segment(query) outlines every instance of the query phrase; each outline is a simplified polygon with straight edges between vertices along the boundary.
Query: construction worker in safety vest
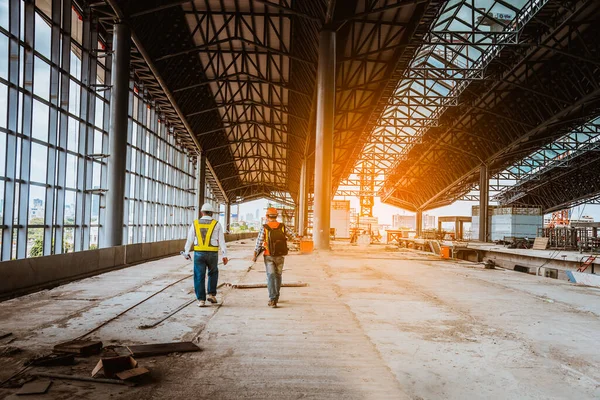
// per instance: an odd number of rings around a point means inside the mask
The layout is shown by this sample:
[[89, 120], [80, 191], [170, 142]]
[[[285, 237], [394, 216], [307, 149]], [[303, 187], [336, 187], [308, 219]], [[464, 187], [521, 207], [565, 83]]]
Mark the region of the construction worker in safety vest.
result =
[[[228, 260], [224, 234], [224, 230], [219, 222], [213, 218], [214, 211], [212, 206], [206, 202], [201, 208], [201, 218], [193, 222], [188, 231], [187, 239], [183, 255], [188, 259], [191, 259], [189, 252], [193, 244], [194, 256], [194, 282], [195, 292], [199, 307], [205, 306], [207, 299], [210, 303], [217, 304], [217, 298], [216, 300], [218, 277], [218, 262], [219, 250], [221, 250], [223, 264], [227, 266]], [[208, 270], [208, 291], [205, 287], [205, 276]]]
[[287, 239], [293, 239], [297, 236], [283, 224], [277, 221], [278, 213], [277, 209], [271, 207], [267, 209], [266, 217], [268, 222], [263, 226], [258, 235], [254, 252], [253, 261], [256, 261], [259, 255], [264, 251], [264, 260], [267, 277], [267, 283], [269, 298], [268, 306], [275, 308], [279, 300], [282, 280], [282, 274], [284, 263], [284, 256], [288, 254]]

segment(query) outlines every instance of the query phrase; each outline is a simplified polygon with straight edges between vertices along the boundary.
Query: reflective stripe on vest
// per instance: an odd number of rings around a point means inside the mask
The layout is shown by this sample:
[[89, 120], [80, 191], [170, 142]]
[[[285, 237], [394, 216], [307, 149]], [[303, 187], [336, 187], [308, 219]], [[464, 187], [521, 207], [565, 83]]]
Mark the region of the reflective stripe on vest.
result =
[[212, 220], [208, 223], [201, 223], [202, 220], [194, 220], [194, 223], [198, 244], [194, 246], [194, 251], [214, 252], [218, 252], [219, 249], [218, 246], [212, 246], [211, 241], [212, 235], [216, 226], [217, 222], [216, 220]]

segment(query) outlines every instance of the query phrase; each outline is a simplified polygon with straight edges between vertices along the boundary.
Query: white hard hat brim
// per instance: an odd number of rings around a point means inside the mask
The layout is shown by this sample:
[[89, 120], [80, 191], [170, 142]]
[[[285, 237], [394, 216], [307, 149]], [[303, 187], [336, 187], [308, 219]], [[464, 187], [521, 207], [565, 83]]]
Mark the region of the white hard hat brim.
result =
[[201, 211], [204, 212], [209, 212], [213, 213], [214, 211], [214, 210], [211, 204], [207, 203], [206, 203], [201, 207]]

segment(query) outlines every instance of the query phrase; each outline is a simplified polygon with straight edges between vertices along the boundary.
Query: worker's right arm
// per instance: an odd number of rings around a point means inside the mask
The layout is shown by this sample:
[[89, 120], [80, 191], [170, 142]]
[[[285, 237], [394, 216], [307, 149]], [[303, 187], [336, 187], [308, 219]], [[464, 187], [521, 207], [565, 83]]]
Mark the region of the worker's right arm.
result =
[[261, 228], [257, 237], [256, 243], [254, 251], [253, 261], [255, 262], [257, 259], [264, 242], [265, 234], [264, 236], [264, 231], [265, 229], [261, 227]]
[[184, 254], [189, 257], [189, 253], [191, 249], [194, 244], [196, 234], [195, 231], [194, 225], [192, 224], [189, 229], [188, 231], [186, 243], [184, 249]]

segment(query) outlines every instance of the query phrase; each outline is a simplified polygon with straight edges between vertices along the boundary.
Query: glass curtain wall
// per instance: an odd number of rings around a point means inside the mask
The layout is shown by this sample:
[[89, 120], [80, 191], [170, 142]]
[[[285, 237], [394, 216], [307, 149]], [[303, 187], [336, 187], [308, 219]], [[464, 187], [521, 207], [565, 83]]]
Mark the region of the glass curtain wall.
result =
[[[98, 32], [95, 17], [70, 0], [0, 0], [0, 236], [1, 260], [5, 260], [86, 250], [102, 246], [108, 153], [110, 81], [110, 39]], [[128, 145], [124, 236], [128, 243], [135, 243], [184, 238], [187, 227], [194, 215], [195, 164], [176, 146], [175, 139], [166, 122], [161, 119], [152, 101], [131, 79], [130, 88]]]

